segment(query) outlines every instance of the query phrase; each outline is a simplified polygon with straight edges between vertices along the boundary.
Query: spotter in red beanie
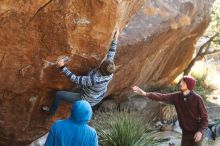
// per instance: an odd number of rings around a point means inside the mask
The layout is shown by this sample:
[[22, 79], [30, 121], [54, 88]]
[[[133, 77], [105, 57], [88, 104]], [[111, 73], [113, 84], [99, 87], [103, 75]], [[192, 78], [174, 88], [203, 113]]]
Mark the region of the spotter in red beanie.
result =
[[196, 84], [196, 82], [195, 78], [194, 78], [191, 76], [185, 76], [184, 75], [183, 80], [186, 84], [188, 89], [191, 90], [193, 90]]

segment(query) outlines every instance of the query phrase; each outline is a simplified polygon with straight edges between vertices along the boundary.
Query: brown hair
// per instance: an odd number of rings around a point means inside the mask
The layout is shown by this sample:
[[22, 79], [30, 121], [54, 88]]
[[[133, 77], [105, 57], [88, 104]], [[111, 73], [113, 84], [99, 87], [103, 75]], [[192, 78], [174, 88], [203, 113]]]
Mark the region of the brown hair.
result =
[[112, 74], [113, 72], [114, 74], [115, 69], [115, 65], [113, 61], [108, 60], [104, 60], [100, 66], [99, 68], [100, 72], [103, 76], [107, 76]]

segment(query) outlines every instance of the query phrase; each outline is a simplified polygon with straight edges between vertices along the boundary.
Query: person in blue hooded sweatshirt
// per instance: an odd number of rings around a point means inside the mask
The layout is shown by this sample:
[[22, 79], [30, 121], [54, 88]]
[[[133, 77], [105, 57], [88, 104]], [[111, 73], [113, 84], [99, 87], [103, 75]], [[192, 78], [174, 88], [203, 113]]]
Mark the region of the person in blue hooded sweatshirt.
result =
[[72, 109], [71, 116], [67, 119], [63, 120], [59, 120], [54, 123], [51, 128], [45, 144], [45, 146], [98, 146], [98, 137], [96, 131], [86, 123], [92, 118], [92, 109], [90, 105], [87, 101], [83, 100], [78, 100], [80, 101], [77, 101], [73, 104]]

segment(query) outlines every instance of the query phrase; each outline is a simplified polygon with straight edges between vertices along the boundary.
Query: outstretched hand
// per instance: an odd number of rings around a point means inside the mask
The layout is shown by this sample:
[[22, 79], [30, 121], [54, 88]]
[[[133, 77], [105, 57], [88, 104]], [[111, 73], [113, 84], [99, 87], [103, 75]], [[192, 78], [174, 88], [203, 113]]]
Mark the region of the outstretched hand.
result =
[[119, 29], [118, 27], [114, 33], [113, 39], [117, 41], [119, 36]]
[[58, 59], [56, 63], [57, 67], [61, 67], [65, 65], [64, 60], [65, 59]]
[[134, 92], [140, 95], [145, 96], [146, 96], [146, 92], [145, 92], [137, 86], [133, 86], [135, 87], [132, 87], [133, 92]]

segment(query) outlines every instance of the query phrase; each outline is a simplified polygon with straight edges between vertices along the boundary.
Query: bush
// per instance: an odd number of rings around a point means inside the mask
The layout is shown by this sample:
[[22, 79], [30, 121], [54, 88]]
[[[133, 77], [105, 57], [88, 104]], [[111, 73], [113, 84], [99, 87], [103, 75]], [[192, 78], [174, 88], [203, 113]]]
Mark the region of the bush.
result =
[[214, 90], [212, 86], [207, 84], [206, 83], [205, 81], [207, 77], [207, 74], [202, 74], [200, 75], [196, 74], [192, 74], [192, 77], [193, 75], [196, 79], [196, 84], [195, 91], [205, 99], [207, 99], [207, 95], [212, 91]]
[[105, 113], [101, 114], [102, 119], [100, 119], [100, 114], [98, 118], [96, 117], [92, 125], [96, 128], [99, 138], [99, 142], [101, 146], [152, 146], [156, 145], [158, 141], [156, 140], [154, 136], [155, 132], [150, 128], [149, 123], [145, 123], [138, 117], [139, 116], [134, 114], [123, 112], [119, 112], [115, 113], [107, 114]]
[[212, 20], [209, 26], [208, 31], [209, 33], [213, 34], [217, 32], [218, 32], [218, 33], [217, 37], [213, 40], [211, 47], [214, 48], [220, 49], [220, 33], [219, 35], [220, 29], [220, 1], [218, 0], [216, 0], [214, 4], [213, 5], [212, 13], [211, 14]]

